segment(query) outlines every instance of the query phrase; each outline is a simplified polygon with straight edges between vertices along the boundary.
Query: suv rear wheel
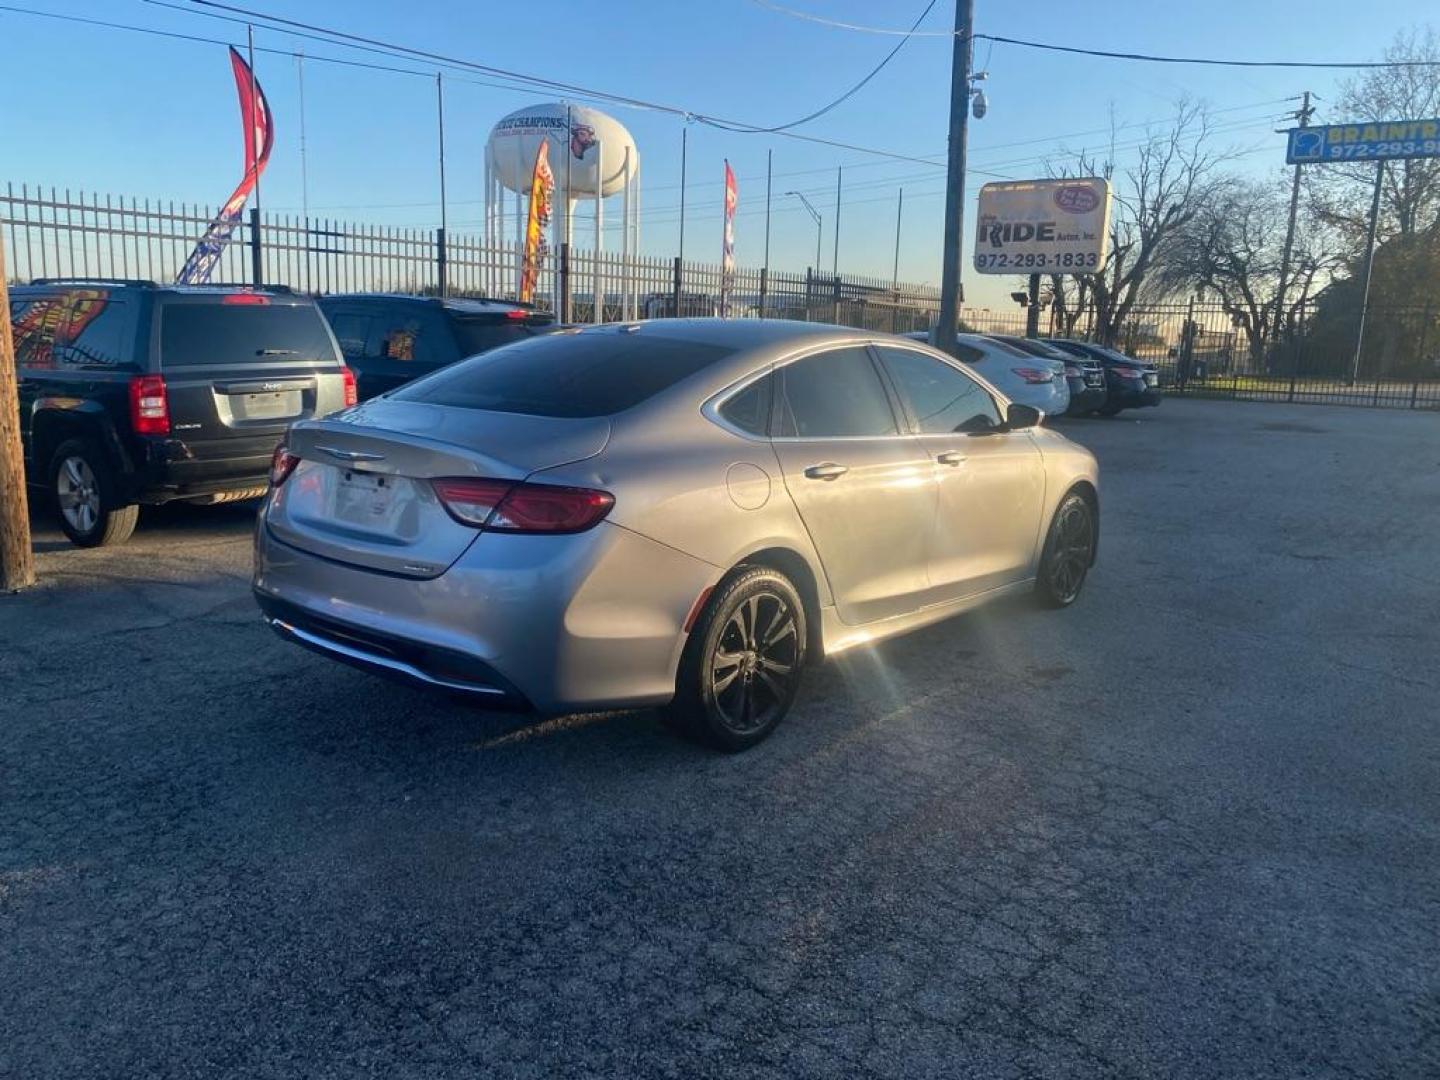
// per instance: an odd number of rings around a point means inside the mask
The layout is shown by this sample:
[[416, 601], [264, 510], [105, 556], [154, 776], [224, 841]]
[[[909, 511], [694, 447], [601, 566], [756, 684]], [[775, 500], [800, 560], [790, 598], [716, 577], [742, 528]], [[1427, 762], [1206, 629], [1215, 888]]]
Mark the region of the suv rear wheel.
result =
[[49, 473], [50, 490], [62, 529], [73, 543], [83, 548], [123, 543], [133, 534], [138, 518], [138, 505], [117, 505], [118, 493], [113, 473], [98, 446], [89, 439], [71, 439], [61, 444], [52, 459]]

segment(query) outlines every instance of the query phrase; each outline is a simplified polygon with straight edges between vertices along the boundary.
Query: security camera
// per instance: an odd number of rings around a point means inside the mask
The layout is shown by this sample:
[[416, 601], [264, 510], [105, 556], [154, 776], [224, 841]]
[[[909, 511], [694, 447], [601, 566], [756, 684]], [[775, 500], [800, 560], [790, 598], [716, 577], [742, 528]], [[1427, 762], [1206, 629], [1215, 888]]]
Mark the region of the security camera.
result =
[[1021, 306], [1027, 306], [1029, 300], [1028, 293], [1023, 291], [1015, 291], [1010, 294], [1011, 298]]

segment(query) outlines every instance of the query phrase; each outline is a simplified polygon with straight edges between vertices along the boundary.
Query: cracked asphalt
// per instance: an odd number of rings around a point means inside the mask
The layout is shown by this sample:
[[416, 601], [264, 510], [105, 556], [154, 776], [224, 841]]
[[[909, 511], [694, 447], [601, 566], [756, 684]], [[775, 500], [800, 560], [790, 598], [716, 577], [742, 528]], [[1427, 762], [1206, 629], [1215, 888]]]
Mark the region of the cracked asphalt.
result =
[[1014, 602], [816, 669], [792, 717], [757, 751], [723, 757], [672, 736], [651, 713], [577, 717], [535, 725], [390, 684], [283, 644], [261, 626], [247, 591], [249, 508], [171, 509], [145, 515], [135, 540], [119, 552], [75, 551], [38, 515], [40, 588], [0, 600], [0, 1069], [4, 1077], [1073, 1077], [1436, 1077], [1440, 1063], [1440, 416], [1172, 399], [1160, 409], [1066, 427], [1102, 461], [1102, 557], [1078, 606], [1060, 614]]

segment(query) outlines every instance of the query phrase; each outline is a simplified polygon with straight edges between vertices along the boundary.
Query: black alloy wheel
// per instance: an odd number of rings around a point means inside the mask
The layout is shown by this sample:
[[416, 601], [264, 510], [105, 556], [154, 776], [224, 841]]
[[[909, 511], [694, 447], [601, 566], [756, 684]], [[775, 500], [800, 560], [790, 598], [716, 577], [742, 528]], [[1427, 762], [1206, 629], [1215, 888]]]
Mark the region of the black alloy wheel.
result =
[[1066, 607], [1073, 603], [1079, 596], [1094, 558], [1096, 538], [1096, 527], [1094, 511], [1090, 503], [1080, 494], [1072, 492], [1063, 500], [1054, 517], [1043, 552], [1037, 586], [1040, 596], [1051, 607]]
[[787, 714], [798, 692], [805, 660], [807, 628], [803, 603], [793, 585], [780, 573], [764, 566], [745, 570], [715, 589], [699, 624], [693, 630], [682, 664], [671, 714], [695, 734], [715, 746], [732, 751], [749, 748], [767, 737]]

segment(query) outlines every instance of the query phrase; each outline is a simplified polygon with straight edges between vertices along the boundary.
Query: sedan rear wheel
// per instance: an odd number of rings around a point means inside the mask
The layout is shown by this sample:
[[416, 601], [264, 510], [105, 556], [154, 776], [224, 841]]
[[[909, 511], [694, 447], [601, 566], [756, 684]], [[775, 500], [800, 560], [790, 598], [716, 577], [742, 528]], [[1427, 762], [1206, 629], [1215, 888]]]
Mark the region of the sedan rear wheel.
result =
[[1061, 503], [1052, 522], [1042, 556], [1036, 589], [1044, 603], [1054, 607], [1067, 607], [1078, 598], [1094, 558], [1096, 537], [1096, 525], [1094, 511], [1089, 501], [1077, 493], [1071, 492]]
[[797, 694], [805, 658], [806, 628], [804, 607], [794, 586], [780, 572], [761, 567], [744, 571], [716, 589], [688, 642], [670, 715], [694, 734], [719, 748], [734, 751], [746, 749], [765, 739], [788, 712]]

